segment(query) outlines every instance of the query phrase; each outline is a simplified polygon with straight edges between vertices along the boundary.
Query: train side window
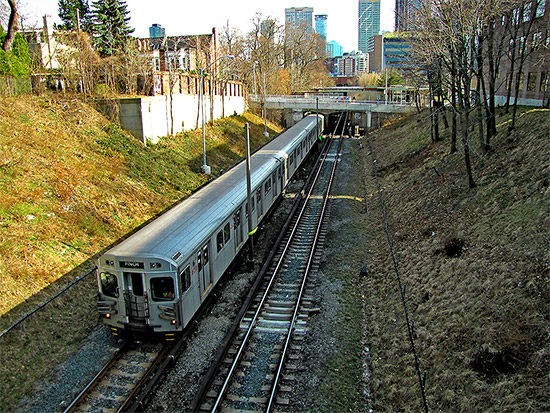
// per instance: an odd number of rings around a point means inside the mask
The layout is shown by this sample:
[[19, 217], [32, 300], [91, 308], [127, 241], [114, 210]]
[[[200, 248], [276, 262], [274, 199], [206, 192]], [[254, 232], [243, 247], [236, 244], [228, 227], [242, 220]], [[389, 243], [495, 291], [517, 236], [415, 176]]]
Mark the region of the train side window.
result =
[[291, 153], [289, 157], [289, 164], [291, 165], [293, 164], [294, 158], [293, 153]]
[[119, 297], [118, 288], [118, 281], [116, 275], [104, 272], [100, 274], [100, 281], [102, 293], [108, 297], [117, 298]]
[[202, 271], [202, 254], [200, 250], [197, 254], [197, 260], [198, 270], [199, 272]]
[[182, 286], [182, 291], [185, 291], [189, 289], [191, 285], [191, 275], [190, 266], [188, 266], [179, 274], [180, 280], [180, 282]]
[[261, 188], [258, 190], [257, 191], [257, 199], [258, 205], [261, 201], [262, 197], [262, 193]]
[[224, 246], [223, 231], [219, 231], [217, 235], [216, 241], [217, 247], [217, 252], [219, 253], [222, 249]]
[[266, 182], [265, 181], [264, 189], [266, 196], [271, 190], [271, 178], [272, 177], [268, 178]]
[[209, 260], [208, 247], [208, 245], [205, 245], [203, 248], [203, 255], [204, 265], [207, 265]]
[[227, 223], [224, 228], [224, 242], [227, 243], [230, 239], [231, 238], [230, 225], [231, 224]]
[[151, 288], [152, 299], [155, 301], [170, 301], [174, 299], [174, 282], [173, 278], [169, 277], [159, 277], [157, 278], [152, 278], [150, 282]]

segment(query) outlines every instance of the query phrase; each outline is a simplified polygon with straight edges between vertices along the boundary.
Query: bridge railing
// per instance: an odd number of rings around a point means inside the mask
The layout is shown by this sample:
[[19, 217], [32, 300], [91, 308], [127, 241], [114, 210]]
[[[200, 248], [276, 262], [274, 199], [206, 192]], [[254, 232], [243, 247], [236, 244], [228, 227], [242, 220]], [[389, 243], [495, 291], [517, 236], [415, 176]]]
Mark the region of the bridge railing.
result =
[[[356, 100], [352, 98], [343, 96], [310, 96], [288, 95], [266, 95], [266, 103], [278, 103], [293, 102], [311, 105], [314, 105], [318, 103], [321, 105], [342, 103], [349, 104], [358, 104], [356, 105], [373, 104], [378, 105], [385, 104], [409, 106], [414, 105], [414, 102], [407, 102], [403, 100]], [[263, 96], [259, 95], [249, 95], [250, 100], [259, 103], [263, 101]]]

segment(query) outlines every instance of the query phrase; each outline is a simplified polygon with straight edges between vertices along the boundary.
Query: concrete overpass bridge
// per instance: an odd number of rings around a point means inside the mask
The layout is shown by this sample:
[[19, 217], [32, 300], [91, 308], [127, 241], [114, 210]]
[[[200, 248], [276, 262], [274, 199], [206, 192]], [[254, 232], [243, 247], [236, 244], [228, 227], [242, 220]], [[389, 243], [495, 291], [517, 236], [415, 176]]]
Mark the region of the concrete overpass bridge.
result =
[[[344, 112], [351, 112], [350, 127], [358, 126], [361, 128], [371, 128], [373, 114], [395, 114], [408, 113], [416, 110], [415, 104], [411, 102], [362, 101], [351, 99], [347, 96], [305, 96], [283, 95], [268, 95], [265, 100], [266, 104], [266, 110], [283, 110], [285, 122], [287, 127], [293, 124], [303, 117], [306, 112], [318, 112], [327, 115]], [[263, 102], [263, 96], [259, 95], [258, 96], [250, 95], [249, 102], [253, 105], [261, 106]]]

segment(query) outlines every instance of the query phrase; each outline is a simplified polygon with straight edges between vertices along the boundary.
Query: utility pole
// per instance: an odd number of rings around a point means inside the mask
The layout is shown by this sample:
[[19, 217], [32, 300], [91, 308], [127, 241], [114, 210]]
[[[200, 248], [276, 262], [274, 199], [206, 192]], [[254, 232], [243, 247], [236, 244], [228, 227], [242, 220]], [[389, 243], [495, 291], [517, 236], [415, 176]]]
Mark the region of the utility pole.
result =
[[249, 127], [249, 123], [245, 123], [245, 138], [246, 160], [246, 171], [247, 193], [247, 206], [248, 212], [247, 216], [248, 222], [248, 233], [250, 241], [249, 258], [249, 264], [252, 268], [254, 264], [254, 247], [253, 236], [255, 232], [255, 227], [253, 230], [252, 223], [252, 214], [251, 191], [251, 179], [250, 156], [250, 148]]

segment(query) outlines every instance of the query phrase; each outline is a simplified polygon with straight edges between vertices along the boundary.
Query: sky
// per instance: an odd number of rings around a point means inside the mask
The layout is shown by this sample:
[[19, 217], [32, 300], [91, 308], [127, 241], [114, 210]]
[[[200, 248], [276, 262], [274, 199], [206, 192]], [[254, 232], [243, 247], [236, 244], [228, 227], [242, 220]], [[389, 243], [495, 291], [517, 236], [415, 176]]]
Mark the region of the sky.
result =
[[[357, 28], [358, 0], [283, 0], [279, 1], [267, 0], [210, 0], [206, 1], [172, 0], [126, 0], [131, 19], [130, 24], [135, 29], [134, 36], [141, 37], [149, 37], [148, 29], [155, 22], [165, 27], [167, 36], [210, 33], [213, 27], [225, 27], [228, 20], [231, 27], [238, 27], [243, 35], [252, 28], [251, 21], [257, 11], [265, 17], [274, 17], [284, 24], [284, 9], [290, 7], [313, 7], [314, 14], [328, 14], [328, 41], [334, 40], [344, 47], [345, 53], [357, 49]], [[53, 15], [54, 21], [58, 21], [58, 0], [21, 0], [25, 24], [42, 28], [42, 15], [47, 14]], [[394, 21], [395, 0], [381, 0], [381, 31], [393, 31]]]

